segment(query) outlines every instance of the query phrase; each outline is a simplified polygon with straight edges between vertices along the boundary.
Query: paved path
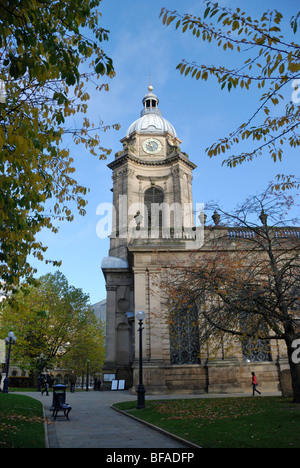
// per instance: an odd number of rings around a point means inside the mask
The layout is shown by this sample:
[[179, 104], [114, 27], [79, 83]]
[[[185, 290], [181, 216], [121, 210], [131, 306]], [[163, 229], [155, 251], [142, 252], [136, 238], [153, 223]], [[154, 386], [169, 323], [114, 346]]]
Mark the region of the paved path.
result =
[[[48, 396], [35, 392], [23, 394], [37, 399], [43, 403], [45, 414], [51, 424], [47, 424], [47, 440], [49, 448], [136, 448], [142, 448], [189, 449], [190, 446], [183, 441], [178, 440], [143, 424], [111, 408], [112, 404], [121, 401], [136, 401], [136, 396], [131, 394], [127, 391], [116, 392], [112, 391], [78, 391], [73, 394], [67, 391], [66, 400], [72, 407], [68, 421], [61, 411], [55, 422], [50, 411], [52, 403], [52, 391]], [[197, 398], [203, 398], [237, 396], [248, 396], [247, 394], [237, 395], [222, 395], [204, 394], [202, 395], [163, 395], [147, 396], [146, 399]]]
[[96, 391], [82, 391], [73, 393], [67, 392], [66, 400], [72, 407], [68, 421], [61, 411], [55, 422], [50, 411], [52, 400], [52, 392], [48, 396], [37, 393], [25, 393], [31, 397], [37, 399], [43, 403], [45, 414], [49, 419], [51, 423], [47, 424], [48, 440], [49, 448], [188, 448], [186, 444], [180, 442], [124, 415], [111, 408], [111, 404], [121, 401], [136, 401], [136, 397], [128, 392]]

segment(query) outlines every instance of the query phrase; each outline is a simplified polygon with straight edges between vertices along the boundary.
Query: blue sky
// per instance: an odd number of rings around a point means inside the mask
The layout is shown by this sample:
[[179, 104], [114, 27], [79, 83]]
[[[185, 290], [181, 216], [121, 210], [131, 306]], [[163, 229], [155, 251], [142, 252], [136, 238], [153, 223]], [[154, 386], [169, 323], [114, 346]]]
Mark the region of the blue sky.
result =
[[[108, 255], [109, 239], [100, 239], [96, 234], [96, 227], [100, 217], [95, 213], [99, 204], [112, 202], [112, 184], [111, 173], [106, 165], [114, 159], [114, 154], [122, 148], [121, 140], [132, 122], [138, 118], [142, 109], [142, 100], [147, 91], [150, 72], [154, 92], [160, 100], [159, 107], [164, 117], [171, 122], [182, 142], [181, 148], [197, 166], [194, 172], [193, 185], [194, 203], [205, 203], [211, 200], [216, 200], [229, 210], [248, 196], [264, 190], [269, 182], [279, 173], [299, 174], [299, 159], [296, 151], [287, 150], [283, 163], [276, 164], [267, 156], [250, 164], [245, 164], [233, 169], [222, 166], [220, 156], [210, 160], [204, 151], [207, 147], [233, 130], [247, 118], [256, 108], [256, 91], [220, 91], [214, 77], [205, 82], [181, 76], [175, 67], [183, 58], [200, 64], [231, 65], [234, 56], [198, 39], [187, 33], [183, 34], [173, 26], [165, 27], [159, 16], [162, 7], [180, 12], [197, 14], [203, 11], [202, 0], [103, 0], [100, 8], [103, 27], [110, 30], [110, 41], [103, 44], [104, 51], [113, 59], [116, 76], [110, 83], [110, 92], [96, 93], [92, 86], [87, 89], [91, 96], [88, 117], [96, 123], [100, 120], [107, 124], [120, 123], [121, 127], [119, 131], [112, 130], [103, 134], [102, 146], [113, 149], [111, 155], [105, 162], [92, 156], [83, 148], [68, 143], [77, 170], [76, 177], [81, 184], [89, 187], [87, 214], [83, 217], [76, 214], [73, 223], [61, 223], [58, 235], [44, 230], [38, 238], [48, 247], [47, 257], [62, 260], [61, 270], [71, 285], [80, 288], [90, 296], [91, 304], [106, 298], [105, 283], [101, 268], [102, 258]], [[256, 1], [219, 0], [219, 4], [234, 8], [239, 7], [254, 17], [260, 18], [262, 12], [270, 8], [276, 8], [289, 17], [298, 12], [296, 0], [272, 0]], [[56, 270], [35, 260], [38, 276]], [[290, 99], [289, 90], [285, 99]]]

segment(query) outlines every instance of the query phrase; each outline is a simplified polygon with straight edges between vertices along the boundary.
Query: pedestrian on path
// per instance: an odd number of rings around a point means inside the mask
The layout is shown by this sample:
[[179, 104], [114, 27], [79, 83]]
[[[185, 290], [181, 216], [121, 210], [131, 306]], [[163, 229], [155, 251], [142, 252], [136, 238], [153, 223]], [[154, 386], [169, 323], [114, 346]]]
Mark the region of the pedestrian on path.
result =
[[76, 372], [72, 371], [69, 381], [70, 381], [70, 389], [71, 393], [74, 393], [75, 391], [75, 386], [77, 378], [75, 373]]
[[42, 396], [46, 391], [46, 395], [49, 396], [49, 389], [52, 383], [52, 380], [50, 372], [49, 371], [43, 381], [43, 385]]
[[261, 392], [256, 389], [258, 388], [256, 388], [258, 384], [256, 376], [254, 372], [252, 372], [252, 387], [253, 391], [252, 396], [255, 396], [255, 392], [256, 392], [261, 395]]

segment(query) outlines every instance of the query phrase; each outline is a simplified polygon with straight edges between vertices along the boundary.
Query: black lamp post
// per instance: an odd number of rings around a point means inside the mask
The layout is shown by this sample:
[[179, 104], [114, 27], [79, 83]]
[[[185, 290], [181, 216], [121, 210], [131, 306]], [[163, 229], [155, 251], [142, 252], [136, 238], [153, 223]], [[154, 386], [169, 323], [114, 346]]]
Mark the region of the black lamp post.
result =
[[3, 393], [8, 393], [9, 383], [9, 379], [8, 374], [9, 376], [9, 366], [11, 350], [11, 346], [16, 342], [16, 338], [13, 332], [9, 332], [7, 337], [5, 339], [6, 344], [10, 345], [9, 346], [7, 358], [6, 367], [6, 376], [4, 380], [3, 391]]
[[89, 391], [89, 367], [90, 361], [88, 358], [87, 363], [87, 367], [86, 382], [86, 391]]
[[139, 321], [139, 330], [138, 328], [139, 336], [139, 384], [136, 390], [137, 394], [137, 409], [141, 409], [145, 408], [145, 392], [146, 392], [145, 388], [143, 384], [143, 369], [142, 348], [142, 337], [143, 323], [143, 319], [144, 321], [146, 315], [144, 311], [138, 311], [136, 315], [136, 317]]
[[42, 352], [40, 356], [36, 358], [38, 363], [40, 363], [39, 373], [38, 380], [38, 390], [40, 393], [41, 389], [41, 383], [42, 385], [41, 378], [42, 372], [44, 365], [46, 361], [44, 358], [44, 354]]

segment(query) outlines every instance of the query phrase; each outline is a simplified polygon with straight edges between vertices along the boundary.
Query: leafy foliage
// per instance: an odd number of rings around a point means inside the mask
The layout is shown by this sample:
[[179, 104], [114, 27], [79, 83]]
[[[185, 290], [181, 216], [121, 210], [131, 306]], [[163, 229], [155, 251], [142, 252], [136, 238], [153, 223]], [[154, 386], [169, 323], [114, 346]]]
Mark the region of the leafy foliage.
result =
[[[258, 21], [239, 8], [235, 10], [204, 0], [205, 8], [201, 17], [170, 11], [163, 8], [161, 12], [162, 22], [168, 26], [175, 21], [175, 29], [182, 28], [182, 32], [190, 32], [197, 38], [209, 43], [216, 43], [218, 47], [235, 54], [237, 64], [235, 68], [229, 68], [224, 66], [200, 64], [184, 60], [176, 67], [182, 75], [205, 81], [210, 77], [215, 77], [221, 89], [230, 91], [237, 88], [249, 90], [256, 86], [261, 96], [256, 109], [247, 121], [243, 123], [226, 137], [220, 139], [206, 150], [209, 157], [225, 154], [245, 140], [253, 140], [254, 150], [229, 155], [222, 163], [232, 167], [251, 160], [267, 151], [274, 161], [283, 160], [285, 144], [296, 149], [300, 146], [299, 126], [300, 120], [299, 92], [300, 80], [300, 45], [283, 37], [284, 21], [283, 14], [276, 10], [267, 10]], [[300, 185], [294, 179], [294, 175], [279, 175], [276, 188], [288, 188]], [[298, 30], [300, 11], [290, 19], [289, 27], [292, 34], [296, 34]], [[287, 88], [290, 98], [282, 112], [282, 105], [285, 99], [283, 95]], [[246, 55], [246, 59], [240, 60], [239, 55]], [[280, 109], [276, 116], [276, 108]]]
[[12, 355], [13, 362], [28, 370], [36, 369], [37, 363], [36, 359], [42, 352], [44, 355], [45, 365], [48, 369], [58, 365], [80, 370], [82, 360], [86, 367], [86, 360], [91, 358], [99, 370], [104, 359], [104, 337], [102, 325], [97, 320], [89, 304], [89, 297], [79, 289], [69, 285], [67, 280], [62, 273], [58, 272], [54, 274], [48, 274], [40, 278], [37, 286], [30, 286], [25, 292], [21, 291], [14, 295], [13, 301], [9, 300], [3, 301], [0, 313], [0, 331], [2, 338], [6, 337], [9, 330], [14, 330], [17, 340]]
[[[98, 24], [101, 17], [97, 7], [102, 0], [71, 0], [67, 2], [60, 0], [3, 0], [0, 5], [0, 82], [5, 88], [5, 97], [0, 104], [0, 278], [8, 290], [18, 285], [21, 277], [31, 278], [34, 272], [27, 259], [30, 253], [42, 261], [47, 248], [36, 241], [36, 234], [44, 227], [56, 232], [57, 228], [53, 225], [53, 218], [73, 220], [72, 205], [76, 206], [81, 215], [85, 214], [87, 188], [79, 184], [74, 177], [74, 162], [67, 147], [66, 136], [71, 136], [76, 144], [82, 144], [94, 155], [104, 158], [111, 152], [101, 146], [99, 136], [93, 124], [85, 117], [89, 95], [85, 89], [85, 84], [98, 79], [97, 90], [108, 90], [108, 84], [98, 82], [103, 77], [113, 78], [114, 72], [112, 60], [106, 55], [101, 46], [102, 42], [107, 41], [109, 32]], [[77, 128], [71, 128], [68, 119], [82, 115]], [[98, 130], [105, 131], [110, 127], [100, 123]]]

